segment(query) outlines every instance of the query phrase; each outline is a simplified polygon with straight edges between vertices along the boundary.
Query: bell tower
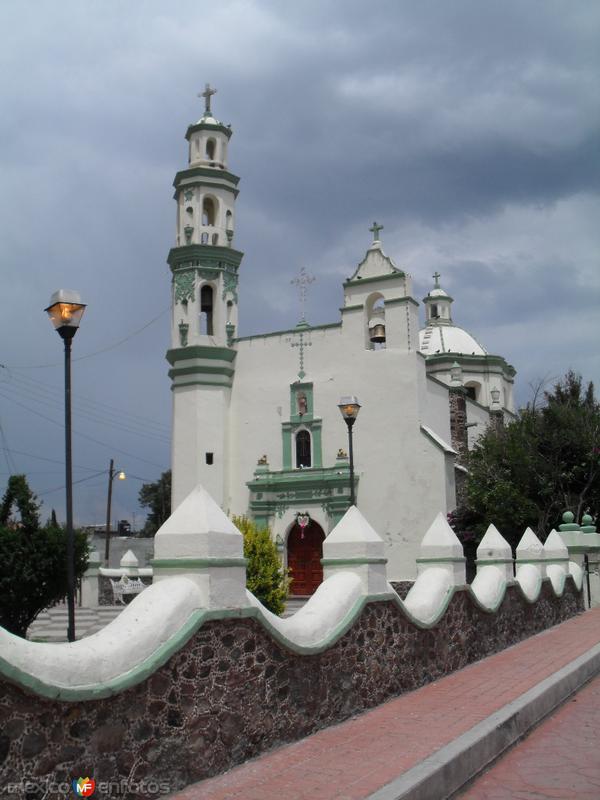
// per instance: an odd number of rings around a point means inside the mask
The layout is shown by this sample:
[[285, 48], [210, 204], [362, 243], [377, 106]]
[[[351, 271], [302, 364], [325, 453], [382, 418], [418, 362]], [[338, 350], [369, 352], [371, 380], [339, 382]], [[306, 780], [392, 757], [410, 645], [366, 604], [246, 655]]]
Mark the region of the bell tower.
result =
[[188, 127], [185, 137], [188, 142], [188, 166], [176, 174], [174, 182], [176, 204], [176, 246], [170, 250], [167, 260], [173, 276], [172, 288], [171, 347], [167, 353], [173, 390], [172, 510], [200, 483], [221, 505], [225, 498], [228, 433], [227, 423], [236, 352], [233, 346], [237, 326], [238, 270], [244, 253], [234, 249], [235, 209], [239, 178], [228, 170], [228, 148], [232, 130], [213, 116], [211, 101], [216, 91], [208, 84], [199, 96], [204, 100], [204, 113], [198, 121]]

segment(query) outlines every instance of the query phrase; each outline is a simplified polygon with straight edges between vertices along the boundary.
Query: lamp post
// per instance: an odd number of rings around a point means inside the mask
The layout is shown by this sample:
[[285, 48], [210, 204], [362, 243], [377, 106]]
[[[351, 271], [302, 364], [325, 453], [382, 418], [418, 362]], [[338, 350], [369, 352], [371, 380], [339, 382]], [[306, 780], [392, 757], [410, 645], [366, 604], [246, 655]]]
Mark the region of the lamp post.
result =
[[353, 443], [352, 428], [356, 419], [361, 406], [355, 396], [345, 396], [340, 399], [338, 407], [348, 427], [349, 447], [350, 483], [350, 506], [356, 505], [354, 474]]
[[107, 504], [106, 526], [105, 541], [105, 558], [106, 566], [109, 567], [110, 535], [111, 514], [112, 492], [113, 479], [125, 480], [126, 478], [124, 471], [118, 471], [114, 469], [114, 460], [111, 458], [109, 469]]
[[75, 641], [75, 599], [74, 541], [72, 509], [71, 415], [71, 342], [78, 328], [86, 306], [82, 304], [80, 296], [76, 291], [61, 289], [52, 294], [49, 306], [45, 309], [54, 327], [64, 341], [65, 409], [65, 454], [67, 553], [67, 591], [68, 625], [67, 637], [69, 642]]

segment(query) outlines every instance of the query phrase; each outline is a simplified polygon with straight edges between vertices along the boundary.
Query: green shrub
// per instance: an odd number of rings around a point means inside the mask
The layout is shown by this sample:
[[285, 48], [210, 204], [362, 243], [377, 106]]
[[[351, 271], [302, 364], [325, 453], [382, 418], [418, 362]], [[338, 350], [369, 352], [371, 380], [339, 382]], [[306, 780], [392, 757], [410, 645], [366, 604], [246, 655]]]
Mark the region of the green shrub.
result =
[[245, 517], [234, 517], [233, 522], [243, 534], [244, 540], [244, 555], [247, 560], [247, 587], [264, 606], [275, 614], [281, 614], [285, 607], [290, 582], [286, 570], [282, 567], [276, 547], [267, 528], [260, 529], [253, 521]]

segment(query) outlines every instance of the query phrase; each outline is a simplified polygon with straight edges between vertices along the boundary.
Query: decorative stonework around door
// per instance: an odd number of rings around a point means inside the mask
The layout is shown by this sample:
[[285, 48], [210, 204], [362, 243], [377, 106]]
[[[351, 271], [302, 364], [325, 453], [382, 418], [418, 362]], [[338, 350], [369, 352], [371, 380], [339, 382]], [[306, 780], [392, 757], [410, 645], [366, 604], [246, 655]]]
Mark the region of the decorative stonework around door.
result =
[[302, 528], [298, 523], [294, 524], [288, 536], [287, 544], [288, 566], [290, 570], [292, 582], [289, 592], [293, 595], [312, 595], [323, 580], [323, 569], [321, 564], [322, 554], [322, 546], [325, 536], [324, 532], [320, 525], [311, 519], [309, 524]]

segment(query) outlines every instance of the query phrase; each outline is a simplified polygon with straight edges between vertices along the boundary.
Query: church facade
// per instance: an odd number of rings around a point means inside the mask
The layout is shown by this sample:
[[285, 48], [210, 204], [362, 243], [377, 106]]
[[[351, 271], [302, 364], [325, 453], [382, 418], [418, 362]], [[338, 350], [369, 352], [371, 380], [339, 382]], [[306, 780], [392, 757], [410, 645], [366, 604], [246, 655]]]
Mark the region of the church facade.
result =
[[246, 514], [269, 527], [293, 578], [292, 593], [311, 594], [322, 578], [322, 542], [351, 503], [347, 428], [338, 408], [341, 396], [356, 396], [362, 406], [353, 429], [356, 504], [385, 541], [389, 576], [395, 580], [415, 578], [418, 547], [426, 530], [439, 511], [449, 512], [456, 506], [456, 483], [461, 471], [460, 441], [478, 436], [493, 417], [512, 412], [514, 369], [501, 357], [488, 354], [467, 332], [452, 323], [451, 300], [437, 281], [424, 301], [427, 317], [425, 329], [419, 330], [419, 304], [413, 296], [412, 278], [384, 253], [377, 224], [372, 226], [373, 241], [342, 287], [341, 318], [324, 325], [309, 325], [304, 318], [292, 329], [240, 337], [238, 329], [238, 274], [243, 254], [235, 246], [235, 207], [239, 178], [228, 170], [228, 150], [232, 129], [217, 120], [210, 109], [213, 90], [206, 86], [204, 116], [187, 130], [188, 164], [174, 180], [177, 209], [176, 242], [167, 259], [173, 275], [171, 347], [167, 353], [173, 395], [172, 508], [176, 507], [199, 482], [228, 514]]

